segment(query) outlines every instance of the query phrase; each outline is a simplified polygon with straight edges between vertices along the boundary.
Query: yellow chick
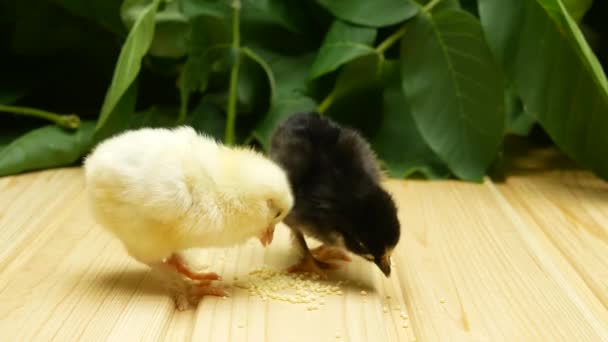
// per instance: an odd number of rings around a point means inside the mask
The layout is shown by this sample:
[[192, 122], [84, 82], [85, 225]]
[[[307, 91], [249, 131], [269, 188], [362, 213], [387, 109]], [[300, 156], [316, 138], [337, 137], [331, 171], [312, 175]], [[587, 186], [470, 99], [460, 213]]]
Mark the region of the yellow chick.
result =
[[275, 226], [291, 211], [294, 201], [286, 174], [277, 164], [251, 149], [225, 146], [185, 126], [172, 129], [158, 128], [146, 128], [125, 132], [102, 142], [86, 158], [84, 164], [86, 182], [93, 216], [102, 226], [121, 240], [127, 252], [139, 262], [149, 265], [174, 294], [177, 308], [182, 310], [205, 295], [225, 296], [225, 291], [220, 287], [213, 286], [210, 282], [221, 279], [216, 273], [198, 273], [190, 270], [179, 253], [190, 248], [232, 246], [257, 236], [264, 247], [271, 243]]

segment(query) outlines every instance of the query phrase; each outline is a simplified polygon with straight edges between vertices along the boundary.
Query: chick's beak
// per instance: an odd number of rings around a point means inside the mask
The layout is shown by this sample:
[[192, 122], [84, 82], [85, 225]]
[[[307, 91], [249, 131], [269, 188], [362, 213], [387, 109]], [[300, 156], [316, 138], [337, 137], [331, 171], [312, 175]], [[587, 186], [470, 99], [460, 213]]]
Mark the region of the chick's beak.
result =
[[390, 276], [391, 270], [390, 253], [386, 253], [380, 258], [374, 260], [376, 264], [387, 278]]
[[263, 232], [258, 238], [263, 246], [265, 247], [272, 243], [275, 226], [274, 228], [274, 225], [269, 227], [265, 230]]

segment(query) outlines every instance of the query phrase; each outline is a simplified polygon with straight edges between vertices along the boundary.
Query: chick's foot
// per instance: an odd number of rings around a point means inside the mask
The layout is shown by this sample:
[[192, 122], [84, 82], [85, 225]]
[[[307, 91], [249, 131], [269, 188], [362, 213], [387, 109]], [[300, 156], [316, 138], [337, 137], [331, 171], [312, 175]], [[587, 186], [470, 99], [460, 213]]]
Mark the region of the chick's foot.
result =
[[196, 295], [200, 297], [207, 296], [207, 295], [214, 296], [218, 296], [223, 297], [228, 295], [224, 288], [218, 286], [214, 286], [207, 284], [208, 285], [197, 284], [199, 285], [195, 287], [192, 292]]
[[171, 293], [177, 310], [182, 311], [196, 307], [202, 298], [207, 295], [222, 296], [227, 296], [225, 290], [211, 283], [220, 278], [216, 273], [198, 273], [190, 271], [179, 258], [173, 256], [164, 261], [147, 263], [152, 269], [152, 275], [160, 281], [169, 293]]
[[311, 250], [312, 255], [318, 260], [325, 262], [329, 262], [337, 260], [348, 262], [352, 260], [346, 251], [341, 248], [332, 246], [322, 245], [318, 247]]
[[211, 280], [207, 281], [200, 281], [195, 283], [183, 282], [180, 285], [173, 288], [173, 296], [175, 304], [177, 310], [181, 311], [188, 310], [197, 306], [204, 296], [229, 296], [225, 289], [219, 286], [211, 285]]
[[211, 272], [204, 272], [202, 273], [193, 271], [188, 268], [180, 257], [175, 254], [173, 254], [164, 262], [172, 266], [177, 270], [177, 272], [190, 279], [195, 281], [199, 281], [202, 283], [207, 284], [212, 281], [216, 280], [220, 280], [221, 278], [218, 274]]
[[327, 275], [326, 271], [329, 270], [339, 268], [339, 265], [332, 264], [317, 260], [310, 254], [306, 254], [308, 255], [303, 258], [296, 264], [288, 268], [288, 272], [293, 273], [310, 273], [315, 274], [319, 276], [323, 279], [327, 279]]
[[210, 280], [207, 284], [203, 282], [195, 284], [190, 284], [185, 291], [180, 293], [176, 293], [174, 298], [177, 310], [181, 311], [196, 307], [202, 299], [203, 297], [208, 296], [228, 296], [228, 294], [222, 287], [210, 285]]

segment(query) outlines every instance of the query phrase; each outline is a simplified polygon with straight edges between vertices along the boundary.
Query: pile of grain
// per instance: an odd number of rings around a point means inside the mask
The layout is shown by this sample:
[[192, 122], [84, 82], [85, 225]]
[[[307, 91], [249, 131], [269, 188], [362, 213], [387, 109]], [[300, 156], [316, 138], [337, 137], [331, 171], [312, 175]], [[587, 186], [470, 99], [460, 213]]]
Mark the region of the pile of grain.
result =
[[308, 310], [317, 310], [320, 306], [325, 304], [325, 298], [333, 295], [342, 296], [343, 292], [340, 286], [345, 283], [340, 281], [336, 282], [325, 281], [321, 281], [318, 275], [300, 274], [294, 274], [284, 271], [279, 271], [268, 268], [262, 268], [250, 272], [247, 280], [235, 283], [235, 286], [248, 290], [250, 295], [259, 297], [263, 300], [273, 300], [297, 304], [306, 304]]

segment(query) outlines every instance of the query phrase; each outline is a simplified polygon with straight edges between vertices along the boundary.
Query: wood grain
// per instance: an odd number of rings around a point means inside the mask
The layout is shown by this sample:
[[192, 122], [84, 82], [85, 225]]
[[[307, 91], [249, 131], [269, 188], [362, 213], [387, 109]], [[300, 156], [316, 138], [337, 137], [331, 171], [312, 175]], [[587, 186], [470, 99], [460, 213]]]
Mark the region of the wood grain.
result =
[[518, 177], [510, 177], [506, 184], [498, 187], [501, 193], [508, 198], [513, 207], [524, 220], [526, 225], [537, 229], [536, 234], [543, 234], [545, 239], [549, 240], [554, 249], [553, 254], [556, 259], [562, 259], [569, 265], [563, 264], [562, 268], [571, 268], [577, 274], [569, 277], [573, 280], [582, 280], [594, 295], [588, 296], [593, 307], [593, 296], [600, 302], [605, 310], [608, 306], [608, 184], [594, 177], [590, 174], [578, 171], [561, 171]]
[[[206, 297], [194, 311], [175, 312], [171, 300], [149, 275], [147, 269], [129, 258], [120, 244], [93, 222], [87, 209], [81, 169], [74, 168], [0, 178], [0, 340], [7, 341], [415, 341], [608, 341], [608, 310], [605, 304], [608, 254], [606, 241], [603, 237], [608, 225], [608, 202], [605, 185], [587, 173], [573, 170], [574, 175], [557, 174], [550, 177], [519, 176], [503, 185], [453, 182], [390, 181], [387, 186], [398, 202], [403, 229], [402, 239], [394, 254], [395, 268], [388, 280], [373, 266], [358, 258], [334, 274], [330, 281], [349, 280], [342, 296], [331, 295], [318, 310], [308, 311], [306, 305], [263, 300], [237, 287], [230, 287], [230, 299]], [[282, 227], [277, 230], [273, 244], [265, 250], [255, 241], [229, 249], [194, 250], [189, 253], [192, 263], [206, 265], [223, 276], [228, 287], [234, 283], [234, 276], [244, 280], [250, 271], [264, 266], [281, 270], [295, 261], [286, 228]]]

